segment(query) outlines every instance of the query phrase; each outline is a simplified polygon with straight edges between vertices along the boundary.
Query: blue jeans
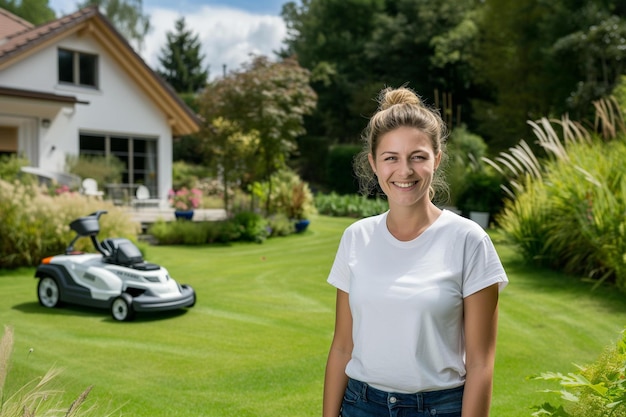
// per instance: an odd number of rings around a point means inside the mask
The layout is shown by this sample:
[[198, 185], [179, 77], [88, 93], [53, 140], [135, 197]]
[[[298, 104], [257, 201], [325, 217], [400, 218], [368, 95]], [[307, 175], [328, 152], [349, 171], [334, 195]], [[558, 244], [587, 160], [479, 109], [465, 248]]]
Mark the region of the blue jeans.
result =
[[430, 417], [434, 416], [449, 417], [460, 417], [462, 408], [463, 386], [456, 388], [445, 390], [409, 394], [385, 392], [374, 388], [362, 382], [350, 378], [347, 386], [342, 404], [341, 417]]

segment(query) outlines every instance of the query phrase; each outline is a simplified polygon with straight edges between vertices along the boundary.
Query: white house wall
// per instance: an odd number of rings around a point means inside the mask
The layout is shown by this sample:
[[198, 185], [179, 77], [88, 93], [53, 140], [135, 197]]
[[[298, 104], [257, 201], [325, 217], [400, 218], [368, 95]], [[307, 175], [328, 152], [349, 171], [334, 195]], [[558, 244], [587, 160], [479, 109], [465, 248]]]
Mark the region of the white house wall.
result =
[[[158, 139], [158, 173], [159, 195], [164, 197], [171, 186], [172, 136], [166, 117], [132, 79], [99, 44], [94, 38], [72, 35], [0, 72], [0, 85], [17, 88], [77, 97], [79, 101], [85, 101], [89, 103], [63, 107], [57, 103], [47, 108], [28, 106], [17, 106], [15, 116], [24, 115], [41, 119], [48, 118], [52, 121], [48, 128], [40, 127], [38, 141], [38, 161], [31, 161], [32, 165], [51, 171], [64, 171], [65, 154], [79, 154], [79, 132], [114, 134], [125, 136]], [[98, 89], [58, 84], [57, 53], [58, 48], [98, 55]], [[0, 106], [0, 121], [4, 112]]]

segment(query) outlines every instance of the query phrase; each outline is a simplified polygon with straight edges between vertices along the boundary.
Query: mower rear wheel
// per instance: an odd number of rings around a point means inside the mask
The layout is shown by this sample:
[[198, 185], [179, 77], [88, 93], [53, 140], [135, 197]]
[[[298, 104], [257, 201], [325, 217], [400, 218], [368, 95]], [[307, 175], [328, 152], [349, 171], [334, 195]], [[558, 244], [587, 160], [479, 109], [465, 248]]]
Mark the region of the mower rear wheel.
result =
[[47, 276], [40, 278], [39, 282], [37, 292], [39, 303], [43, 306], [50, 308], [56, 307], [60, 305], [60, 292], [58, 284], [54, 278]]
[[135, 314], [134, 310], [132, 306], [132, 297], [128, 294], [124, 293], [119, 296], [115, 298], [111, 306], [111, 310], [112, 316], [115, 320], [120, 321], [130, 321], [134, 319]]

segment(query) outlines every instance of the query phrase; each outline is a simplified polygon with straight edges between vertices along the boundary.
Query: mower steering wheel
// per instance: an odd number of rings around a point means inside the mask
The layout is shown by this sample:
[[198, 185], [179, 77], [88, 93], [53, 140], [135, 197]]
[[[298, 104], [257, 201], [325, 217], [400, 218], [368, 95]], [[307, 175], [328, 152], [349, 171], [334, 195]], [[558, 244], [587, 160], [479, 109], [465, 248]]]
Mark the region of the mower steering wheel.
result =
[[99, 210], [95, 212], [90, 214], [89, 217], [95, 216], [97, 218], [95, 219], [99, 219], [102, 214], [106, 214], [109, 212], [105, 210]]

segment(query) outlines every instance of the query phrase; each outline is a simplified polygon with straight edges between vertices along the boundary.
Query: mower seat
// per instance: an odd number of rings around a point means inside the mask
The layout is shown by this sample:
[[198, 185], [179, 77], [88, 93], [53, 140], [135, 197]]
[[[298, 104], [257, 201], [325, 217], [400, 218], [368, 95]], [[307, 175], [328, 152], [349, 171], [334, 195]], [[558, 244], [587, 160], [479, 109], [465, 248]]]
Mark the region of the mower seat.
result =
[[108, 238], [102, 241], [102, 247], [110, 254], [105, 259], [106, 262], [129, 267], [140, 270], [155, 270], [160, 268], [158, 265], [144, 262], [142, 255], [138, 248], [129, 240], [124, 238]]

